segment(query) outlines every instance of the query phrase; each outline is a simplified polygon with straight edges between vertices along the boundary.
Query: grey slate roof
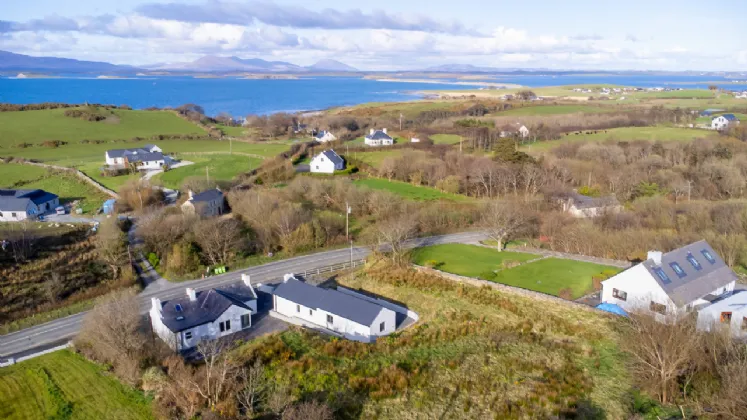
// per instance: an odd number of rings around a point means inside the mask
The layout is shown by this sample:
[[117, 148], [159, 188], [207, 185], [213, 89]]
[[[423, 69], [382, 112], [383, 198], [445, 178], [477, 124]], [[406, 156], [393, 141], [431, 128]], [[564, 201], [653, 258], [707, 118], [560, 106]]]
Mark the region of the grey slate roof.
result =
[[383, 132], [383, 130], [377, 130], [372, 134], [366, 135], [365, 138], [375, 140], [392, 140], [393, 138], [386, 133]]
[[572, 199], [575, 206], [580, 209], [593, 208], [614, 206], [618, 206], [619, 204], [618, 200], [613, 196], [599, 197], [591, 197], [580, 194], [576, 192], [573, 192], [570, 197]]
[[22, 190], [0, 189], [0, 211], [25, 211], [31, 203], [38, 205], [51, 201], [58, 198], [58, 196], [40, 189], [32, 190]]
[[191, 200], [196, 203], [199, 202], [210, 202], [223, 199], [224, 195], [223, 192], [216, 188], [217, 189], [212, 189], [204, 191], [200, 193], [194, 194]]
[[738, 121], [738, 118], [733, 114], [723, 114], [722, 116], [726, 119], [730, 121]]
[[132, 162], [145, 161], [152, 161], [163, 160], [165, 156], [160, 152], [149, 152], [155, 145], [147, 145], [143, 148], [125, 149], [113, 149], [106, 152], [110, 158], [118, 158], [127, 157], [128, 160]]
[[370, 326], [384, 308], [374, 303], [331, 289], [323, 289], [295, 279], [290, 279], [276, 287], [274, 294], [277, 296], [310, 308], [320, 309], [365, 326]]
[[344, 164], [344, 160], [332, 150], [326, 150], [322, 152], [322, 154], [329, 159], [332, 163], [336, 165], [340, 164]]
[[[737, 280], [737, 276], [705, 240], [696, 242], [663, 254], [661, 266], [657, 266], [652, 259], [647, 260], [642, 263], [659, 285], [677, 306], [684, 306], [700, 298], [704, 298], [713, 291], [730, 283]], [[654, 270], [655, 266], [661, 268], [670, 280], [670, 284], [665, 284]], [[681, 279], [670, 265], [675, 261], [687, 274]], [[700, 264], [702, 270], [696, 270], [687, 259], [690, 253]], [[701, 250], [705, 250], [713, 256], [715, 263], [711, 264], [702, 254]]]
[[[233, 305], [248, 309], [252, 309], [244, 303], [256, 299], [256, 294], [246, 285], [241, 283], [215, 289], [210, 289], [206, 291], [196, 292], [196, 301], [190, 301], [188, 296], [163, 302], [161, 311], [163, 324], [173, 332], [182, 331], [214, 321]], [[177, 303], [181, 307], [181, 311], [176, 310]], [[177, 317], [184, 317], [178, 321]]]
[[322, 139], [327, 133], [328, 132], [324, 130], [320, 130], [314, 137], [317, 139]]

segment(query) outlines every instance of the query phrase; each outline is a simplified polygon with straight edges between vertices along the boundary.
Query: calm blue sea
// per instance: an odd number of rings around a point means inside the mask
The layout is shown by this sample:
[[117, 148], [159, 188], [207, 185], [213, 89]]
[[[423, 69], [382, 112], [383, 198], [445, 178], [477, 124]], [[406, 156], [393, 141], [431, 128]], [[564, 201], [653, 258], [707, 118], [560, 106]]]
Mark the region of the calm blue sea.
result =
[[[0, 78], [0, 102], [23, 104], [45, 102], [124, 104], [137, 108], [177, 106], [187, 103], [195, 103], [203, 106], [209, 115], [227, 112], [235, 116], [245, 116], [251, 114], [265, 114], [282, 111], [294, 112], [371, 102], [388, 102], [408, 100], [419, 98], [413, 91], [463, 89], [476, 86], [406, 82], [386, 82], [359, 78], [327, 77], [318, 77], [290, 80], [250, 80], [225, 78], [203, 79], [188, 77], [165, 77], [142, 77], [126, 79], [105, 79], [70, 77], [42, 79], [24, 79]], [[500, 76], [489, 81], [513, 83], [534, 87], [589, 83], [607, 83], [631, 86], [650, 87], [660, 86], [667, 87], [704, 88], [711, 82], [726, 82], [730, 80], [713, 76], [609, 75], [518, 75]], [[733, 85], [722, 85], [726, 88], [737, 88]]]

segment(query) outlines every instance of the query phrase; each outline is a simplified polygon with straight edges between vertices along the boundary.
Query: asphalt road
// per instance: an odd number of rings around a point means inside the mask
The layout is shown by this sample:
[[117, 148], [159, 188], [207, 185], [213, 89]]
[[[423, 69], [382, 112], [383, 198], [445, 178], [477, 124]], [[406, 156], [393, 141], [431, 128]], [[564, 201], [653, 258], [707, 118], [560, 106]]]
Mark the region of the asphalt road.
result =
[[[170, 283], [164, 287], [150, 290], [146, 288], [139, 296], [142, 314], [147, 313], [151, 305], [151, 297], [157, 297], [164, 301], [184, 295], [186, 287], [192, 287], [198, 290], [202, 290], [241, 281], [241, 274], [250, 274], [252, 283], [275, 283], [282, 280], [282, 276], [287, 273], [296, 273], [348, 262], [351, 258], [350, 248], [335, 250], [291, 258], [208, 278], [177, 283]], [[17, 357], [56, 346], [73, 338], [79, 331], [86, 313], [84, 312], [8, 334], [0, 337], [0, 360], [12, 357]], [[417, 247], [447, 243], [468, 243], [486, 239], [485, 235], [479, 232], [469, 232], [414, 239], [408, 243], [408, 247]], [[368, 256], [371, 251], [369, 247], [353, 247], [353, 259], [362, 259]]]

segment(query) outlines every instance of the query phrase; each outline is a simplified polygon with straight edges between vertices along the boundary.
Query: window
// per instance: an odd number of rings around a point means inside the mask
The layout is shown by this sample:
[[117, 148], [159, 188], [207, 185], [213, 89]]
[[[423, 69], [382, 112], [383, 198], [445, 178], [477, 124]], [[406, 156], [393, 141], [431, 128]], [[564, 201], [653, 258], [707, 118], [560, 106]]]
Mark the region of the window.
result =
[[230, 324], [230, 320], [226, 320], [228, 321], [220, 322], [219, 325], [220, 332], [229, 331], [230, 331], [231, 327]]
[[701, 253], [709, 262], [709, 263], [713, 264], [715, 263], [715, 259], [714, 257], [708, 250], [704, 249], [700, 251], [702, 252]]
[[671, 281], [666, 273], [659, 267], [655, 267], [653, 270], [664, 284], [668, 284], [672, 282]]
[[661, 314], [665, 314], [666, 312], [666, 305], [661, 304], [653, 301], [651, 301], [650, 306], [650, 310]]
[[688, 254], [687, 259], [693, 267], [695, 269], [699, 271], [703, 268], [702, 267], [700, 263], [695, 258], [692, 254]]
[[181, 312], [182, 310], [182, 306], [180, 304], [176, 304], [175, 306], [175, 310], [178, 312]]
[[241, 328], [243, 329], [247, 328], [251, 326], [251, 314], [245, 314], [241, 316]]
[[732, 312], [721, 312], [720, 317], [720, 322], [723, 323], [730, 323], [732, 318]]
[[188, 331], [184, 333], [184, 338], [187, 340], [191, 340], [192, 338], [192, 332], [190, 331]]
[[380, 332], [383, 332], [385, 328], [385, 322], [381, 322], [380, 327]]
[[670, 266], [677, 275], [678, 277], [682, 278], [686, 276], [685, 272], [680, 265], [676, 262], [673, 262], [669, 264]]
[[300, 313], [300, 305], [297, 304], [296, 307], [297, 313]]
[[613, 288], [613, 297], [620, 300], [626, 301], [627, 299], [627, 293], [623, 291]]
[[327, 323], [333, 323], [333, 316], [329, 315], [327, 315], [326, 320], [327, 318]]
[[12, 218], [16, 218], [17, 217], [15, 212], [12, 212], [11, 215]]
[[309, 309], [309, 315], [312, 316], [313, 316], [313, 310], [311, 309]]
[[226, 330], [230, 330], [231, 328], [230, 320], [226, 320], [228, 321], [225, 321], [226, 326]]

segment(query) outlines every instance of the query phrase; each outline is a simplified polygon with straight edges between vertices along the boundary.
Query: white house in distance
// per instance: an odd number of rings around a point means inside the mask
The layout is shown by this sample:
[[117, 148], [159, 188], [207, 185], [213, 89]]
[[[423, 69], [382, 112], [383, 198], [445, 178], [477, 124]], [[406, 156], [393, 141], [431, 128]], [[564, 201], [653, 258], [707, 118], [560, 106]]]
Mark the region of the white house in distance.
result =
[[339, 287], [335, 290], [320, 288], [306, 283], [292, 274], [285, 274], [284, 282], [277, 286], [273, 292], [273, 313], [277, 314], [291, 322], [314, 328], [319, 328], [327, 332], [352, 340], [364, 342], [373, 342], [378, 337], [390, 334], [396, 330], [396, 314], [394, 310], [386, 307], [378, 301], [349, 289]]
[[628, 311], [637, 310], [651, 313], [656, 316], [698, 311], [698, 324], [705, 329], [714, 322], [734, 322], [739, 324], [738, 332], [742, 333], [742, 318], [736, 321], [733, 314], [747, 312], [744, 306], [739, 306], [739, 311], [730, 308], [736, 302], [747, 301], [745, 293], [733, 294], [737, 276], [706, 241], [702, 240], [666, 253], [650, 250], [647, 260], [622, 272], [602, 283], [602, 302], [614, 304]]
[[336, 136], [335, 136], [330, 132], [329, 131], [321, 130], [314, 136], [314, 138], [317, 142], [324, 143], [337, 140]]
[[739, 124], [739, 119], [733, 114], [722, 114], [724, 115], [717, 116], [712, 118], [711, 128], [715, 130], [723, 130], [728, 129], [729, 126], [733, 124], [735, 125]]
[[574, 190], [568, 197], [559, 199], [563, 211], [568, 213], [578, 218], [587, 218], [599, 216], [605, 212], [618, 212], [622, 210], [622, 207], [615, 196], [599, 197], [591, 197], [580, 194]]
[[375, 130], [371, 128], [369, 134], [364, 137], [364, 144], [370, 146], [386, 146], [394, 144], [394, 140], [387, 132], [387, 128], [383, 128], [382, 130]]
[[219, 188], [215, 188], [201, 192], [196, 194], [190, 190], [188, 192], [189, 196], [188, 200], [183, 203], [181, 207], [183, 213], [188, 214], [196, 214], [202, 217], [210, 217], [224, 214], [225, 207], [225, 195]]
[[330, 149], [322, 152], [317, 155], [311, 160], [310, 167], [310, 172], [315, 173], [324, 173], [331, 174], [338, 170], [345, 170], [345, 162], [335, 151]]
[[119, 149], [109, 150], [105, 152], [105, 156], [106, 164], [113, 167], [127, 167], [131, 163], [135, 163], [139, 169], [149, 170], [156, 169], [160, 169], [165, 164], [170, 162], [170, 159], [164, 156], [161, 148], [155, 145], [149, 144], [141, 148], [125, 149]]
[[252, 315], [257, 313], [257, 295], [251, 284], [247, 275], [243, 275], [241, 283], [198, 292], [191, 288], [186, 288], [186, 296], [162, 302], [157, 298], [151, 298], [152, 306], [149, 313], [152, 327], [154, 332], [175, 351], [179, 351], [195, 347], [201, 340], [212, 340], [235, 333], [250, 327], [252, 323]]
[[526, 126], [518, 122], [513, 124], [508, 124], [501, 128], [500, 137], [505, 137], [518, 136], [522, 138], [527, 138], [530, 134], [529, 130]]
[[34, 218], [47, 212], [52, 211], [59, 205], [59, 196], [39, 189], [33, 190], [0, 189], [0, 222], [5, 222], [22, 221], [27, 219]]

